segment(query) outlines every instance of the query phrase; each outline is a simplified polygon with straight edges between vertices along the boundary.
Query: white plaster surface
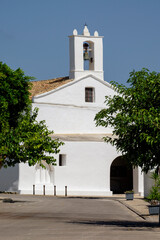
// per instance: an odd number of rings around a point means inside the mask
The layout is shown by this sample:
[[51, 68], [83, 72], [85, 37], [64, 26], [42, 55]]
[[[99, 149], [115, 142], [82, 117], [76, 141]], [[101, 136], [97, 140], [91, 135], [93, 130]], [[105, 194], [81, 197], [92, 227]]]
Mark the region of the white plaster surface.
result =
[[14, 167], [3, 168], [3, 166], [0, 170], [0, 191], [15, 192], [17, 192], [19, 189], [19, 166], [18, 164], [13, 168]]
[[[44, 103], [42, 102], [47, 103], [62, 104], [66, 105], [66, 104], [74, 106], [85, 107], [96, 107], [100, 108], [105, 107], [104, 100], [105, 102], [105, 96], [110, 95], [112, 96], [117, 93], [112, 89], [110, 84], [97, 78], [92, 75], [87, 75], [89, 76], [85, 77], [73, 81], [49, 92], [34, 97], [33, 100], [34, 102], [39, 103], [37, 102]], [[93, 103], [85, 102], [85, 88], [87, 87], [91, 87], [95, 89], [95, 102]]]
[[83, 31], [83, 35], [86, 36], [90, 36], [90, 33], [87, 27], [88, 26], [85, 26]]
[[33, 190], [33, 186], [35, 183], [36, 194], [43, 194], [43, 184], [46, 188], [46, 194], [53, 194], [54, 187], [56, 185], [57, 195], [64, 195], [65, 191], [65, 186], [67, 186], [67, 191], [68, 195], [77, 196], [75, 195], [100, 196], [104, 196], [111, 195], [110, 186], [110, 166], [113, 160], [117, 157], [117, 153], [114, 147], [107, 145], [103, 142], [74, 142], [70, 141], [65, 143], [65, 145], [61, 147], [61, 154], [66, 154], [66, 166], [58, 166], [58, 155], [57, 158], [57, 166], [53, 166], [48, 170], [31, 167], [31, 168], [24, 164], [20, 164], [20, 171], [22, 175], [20, 173], [20, 192], [24, 194], [32, 194]]
[[137, 193], [141, 196], [144, 196], [144, 173], [142, 172], [140, 167], [136, 168], [134, 168], [133, 171], [133, 187], [134, 193], [138, 194]]
[[[94, 36], [90, 36], [89, 29], [85, 26], [83, 33], [83, 35], [75, 35], [69, 36], [69, 42], [70, 67], [70, 79], [78, 79], [82, 77], [89, 75], [87, 74], [92, 74], [97, 77], [103, 80], [104, 80], [103, 65], [103, 38], [102, 36], [98, 36], [98, 32], [95, 32]], [[94, 52], [94, 60], [93, 58], [94, 64], [94, 70], [87, 72], [89, 71], [84, 71], [83, 49], [83, 43], [85, 42], [91, 42], [94, 47], [93, 46]]]
[[154, 183], [153, 179], [151, 179], [151, 176], [152, 172], [148, 172], [147, 174], [144, 174], [144, 196], [147, 197], [149, 195], [151, 188], [152, 187]]
[[[112, 133], [112, 130], [109, 126], [107, 129], [102, 127], [96, 127], [94, 119], [96, 114], [103, 108], [105, 107], [104, 101], [106, 95], [114, 95], [115, 91], [106, 83], [94, 77], [91, 76], [77, 80], [63, 86], [57, 90], [53, 90], [46, 94], [42, 94], [39, 96], [34, 98], [33, 108], [38, 106], [39, 110], [38, 120], [42, 120], [45, 116], [46, 123], [50, 130], [54, 130], [55, 133]], [[91, 103], [85, 102], [85, 87], [91, 87], [95, 89], [95, 101]]]

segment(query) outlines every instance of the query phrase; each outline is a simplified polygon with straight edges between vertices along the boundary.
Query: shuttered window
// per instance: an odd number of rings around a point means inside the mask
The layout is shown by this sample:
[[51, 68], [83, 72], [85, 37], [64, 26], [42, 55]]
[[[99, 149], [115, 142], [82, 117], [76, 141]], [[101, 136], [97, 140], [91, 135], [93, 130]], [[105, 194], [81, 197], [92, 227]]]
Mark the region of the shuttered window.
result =
[[94, 102], [94, 88], [85, 88], [85, 102]]

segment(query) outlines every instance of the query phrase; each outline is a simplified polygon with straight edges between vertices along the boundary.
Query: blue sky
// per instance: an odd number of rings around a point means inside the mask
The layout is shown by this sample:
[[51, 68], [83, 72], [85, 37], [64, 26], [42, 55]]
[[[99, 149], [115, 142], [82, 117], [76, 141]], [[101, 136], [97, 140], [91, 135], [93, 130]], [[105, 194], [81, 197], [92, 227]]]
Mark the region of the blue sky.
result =
[[64, 76], [68, 76], [69, 72], [69, 43], [68, 36], [72, 34], [75, 27], [81, 35], [86, 21], [91, 35], [97, 30], [100, 35], [104, 36], [104, 66], [105, 80], [109, 82], [113, 80], [125, 84], [129, 76], [129, 72], [134, 69], [139, 70], [144, 67], [150, 70], [159, 72], [160, 66], [160, 0], [90, 0], [86, 1], [82, 0], [23, 0], [0, 0], [0, 61], [4, 62], [14, 69], [19, 67], [23, 69], [26, 75], [34, 76], [38, 80], [49, 79]]

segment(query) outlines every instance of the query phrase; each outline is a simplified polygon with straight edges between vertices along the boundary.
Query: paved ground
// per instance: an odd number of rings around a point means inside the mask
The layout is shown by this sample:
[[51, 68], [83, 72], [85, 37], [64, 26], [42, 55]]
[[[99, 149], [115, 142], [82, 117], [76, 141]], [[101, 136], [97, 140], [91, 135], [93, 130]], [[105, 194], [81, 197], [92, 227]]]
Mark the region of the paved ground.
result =
[[[42, 196], [8, 195], [0, 194], [0, 199], [9, 198], [13, 199], [13, 203], [0, 201], [0, 240], [44, 240], [114, 240], [125, 239], [129, 240], [134, 239], [138, 240], [144, 238], [145, 240], [152, 239], [156, 240], [160, 238], [160, 229], [155, 221], [148, 219], [146, 220], [129, 209], [124, 205], [132, 203], [127, 203], [123, 197], [114, 198], [71, 198]], [[139, 200], [135, 199], [132, 204], [133, 206]]]
[[151, 222], [158, 223], [159, 221], [159, 216], [157, 215], [153, 215], [151, 216], [149, 215], [148, 206], [150, 204], [141, 197], [137, 195], [134, 196], [134, 200], [132, 201], [128, 201], [126, 200], [124, 195], [121, 195], [121, 198], [119, 194], [119, 196], [117, 196], [117, 200], [127, 207], [132, 211], [134, 212], [143, 219], [144, 219], [149, 222]]

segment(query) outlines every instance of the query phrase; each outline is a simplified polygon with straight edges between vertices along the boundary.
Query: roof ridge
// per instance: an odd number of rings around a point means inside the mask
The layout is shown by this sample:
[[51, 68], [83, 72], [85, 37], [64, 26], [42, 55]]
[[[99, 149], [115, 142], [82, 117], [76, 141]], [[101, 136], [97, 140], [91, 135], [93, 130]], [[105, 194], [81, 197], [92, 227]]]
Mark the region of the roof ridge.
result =
[[36, 82], [48, 81], [55, 80], [62, 79], [66, 80], [69, 79], [69, 76], [64, 76], [66, 77], [60, 77], [48, 79], [35, 80], [31, 81], [31, 83]]

